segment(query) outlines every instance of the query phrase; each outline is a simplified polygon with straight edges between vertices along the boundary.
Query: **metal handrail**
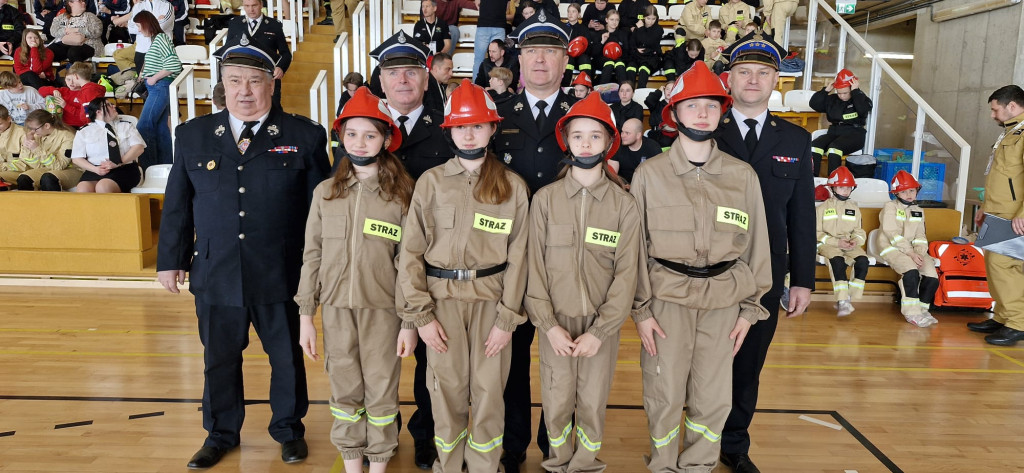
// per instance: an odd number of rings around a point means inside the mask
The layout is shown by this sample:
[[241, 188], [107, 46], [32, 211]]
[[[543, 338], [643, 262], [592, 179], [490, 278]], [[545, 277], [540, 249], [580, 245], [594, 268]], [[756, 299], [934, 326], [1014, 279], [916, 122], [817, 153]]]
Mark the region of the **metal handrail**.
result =
[[[187, 118], [191, 119], [196, 116], [195, 87], [193, 78], [195, 70], [193, 66], [186, 65], [181, 72], [169, 86], [170, 127], [173, 131], [181, 122], [180, 116], [178, 91], [182, 83], [185, 82], [186, 90]], [[172, 150], [175, 140], [175, 134], [171, 133], [172, 145]]]
[[366, 43], [367, 39], [366, 32], [366, 2], [361, 0], [353, 11], [352, 18], [353, 38], [353, 58], [354, 58], [353, 71], [361, 73], [364, 77], [368, 77], [369, 68], [367, 47]]
[[[370, 35], [369, 33], [370, 44], [376, 45], [381, 44], [381, 25], [382, 21], [369, 22], [369, 27]], [[369, 12], [370, 18], [385, 18], [382, 13], [382, 7], [381, 3], [385, 3], [383, 2], [371, 1], [369, 5]]]
[[219, 70], [218, 61], [214, 53], [226, 42], [226, 40], [228, 29], [224, 28], [219, 31], [212, 40], [209, 45], [210, 69], [211, 81], [212, 85], [218, 83]]
[[320, 123], [324, 128], [324, 133], [330, 127], [329, 122], [327, 94], [327, 83], [326, 81], [327, 71], [320, 70], [309, 90], [310, 104], [310, 118]]
[[343, 70], [349, 69], [349, 63], [348, 32], [342, 32], [337, 42], [333, 48], [333, 68], [334, 82], [333, 86], [335, 101], [340, 99], [343, 89]]

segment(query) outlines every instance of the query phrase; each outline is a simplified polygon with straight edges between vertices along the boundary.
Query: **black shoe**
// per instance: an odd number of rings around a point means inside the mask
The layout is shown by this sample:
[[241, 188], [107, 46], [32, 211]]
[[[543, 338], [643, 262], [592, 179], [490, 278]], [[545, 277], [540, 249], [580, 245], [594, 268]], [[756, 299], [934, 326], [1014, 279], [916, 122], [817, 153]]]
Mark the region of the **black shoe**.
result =
[[333, 26], [333, 20], [331, 17], [327, 17], [322, 21], [318, 22], [317, 25], [326, 26]]
[[1004, 324], [998, 322], [993, 319], [988, 319], [980, 322], [972, 322], [966, 324], [968, 329], [974, 332], [985, 333], [993, 333], [1004, 327]]
[[1004, 326], [992, 334], [985, 337], [986, 342], [993, 345], [1004, 346], [1013, 346], [1019, 341], [1024, 339], [1024, 331], [1020, 331]]
[[207, 446], [202, 446], [193, 456], [187, 464], [187, 468], [192, 469], [204, 469], [209, 468], [217, 464], [230, 449], [225, 449]]
[[744, 453], [734, 454], [728, 454], [723, 452], [720, 457], [721, 463], [726, 466], [732, 469], [733, 473], [760, 473], [760, 471], [751, 460], [748, 454]]
[[308, 455], [308, 447], [304, 439], [296, 439], [282, 443], [282, 450], [281, 457], [284, 463], [296, 463], [304, 461]]
[[340, 38], [340, 35], [336, 35], [334, 39], [333, 38], [333, 43], [337, 43]]
[[526, 458], [525, 452], [514, 453], [509, 451], [503, 451], [501, 458], [501, 463], [504, 467], [504, 473], [520, 473], [520, 466], [525, 462]]
[[434, 462], [437, 458], [437, 452], [435, 444], [428, 440], [424, 440], [414, 439], [414, 461], [417, 467], [424, 470], [428, 470], [431, 469]]

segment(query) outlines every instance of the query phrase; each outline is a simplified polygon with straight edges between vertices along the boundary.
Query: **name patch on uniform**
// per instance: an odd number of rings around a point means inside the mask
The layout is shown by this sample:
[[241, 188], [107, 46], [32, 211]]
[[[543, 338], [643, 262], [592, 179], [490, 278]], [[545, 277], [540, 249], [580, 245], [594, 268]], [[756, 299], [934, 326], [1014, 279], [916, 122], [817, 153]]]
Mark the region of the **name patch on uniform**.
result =
[[401, 241], [401, 227], [398, 225], [367, 218], [364, 221], [363, 233], [380, 237], [399, 242]]
[[843, 120], [850, 120], [858, 117], [858, 113], [856, 112], [853, 112], [845, 114], [842, 117]]
[[853, 209], [846, 209], [845, 211], [845, 215], [851, 216], [855, 216], [856, 215], [856, 211]]
[[823, 218], [828, 219], [832, 219], [837, 217], [837, 213], [836, 209], [832, 208], [829, 208], [824, 211]]
[[12, 31], [15, 29], [15, 25], [11, 24], [6, 24], [2, 25], [3, 30], [8, 30]]
[[479, 213], [475, 213], [474, 218], [474, 223], [473, 228], [492, 233], [505, 234], [510, 234], [513, 222], [513, 219], [503, 219], [491, 217]]
[[744, 230], [748, 230], [748, 214], [740, 210], [719, 206], [717, 209], [717, 222], [730, 224], [738, 226]]
[[585, 242], [603, 246], [616, 248], [621, 233], [590, 227], [586, 227], [586, 237]]
[[911, 211], [911, 218], [919, 220], [923, 218], [923, 212], [921, 211]]

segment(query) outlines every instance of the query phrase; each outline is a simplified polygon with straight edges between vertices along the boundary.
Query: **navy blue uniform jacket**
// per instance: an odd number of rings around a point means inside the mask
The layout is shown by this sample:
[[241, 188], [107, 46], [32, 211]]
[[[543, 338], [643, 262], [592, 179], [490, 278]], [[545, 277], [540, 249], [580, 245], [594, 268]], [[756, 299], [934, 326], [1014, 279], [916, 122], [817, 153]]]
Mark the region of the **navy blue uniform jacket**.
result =
[[544, 130], [538, 130], [536, 121], [524, 91], [497, 106], [499, 115], [503, 117], [494, 141], [494, 146], [497, 157], [523, 178], [527, 183], [532, 194], [544, 186], [554, 181], [561, 166], [560, 161], [566, 156], [557, 143], [554, 129], [558, 120], [564, 116], [577, 99], [560, 91], [552, 104], [545, 109], [547, 115]]

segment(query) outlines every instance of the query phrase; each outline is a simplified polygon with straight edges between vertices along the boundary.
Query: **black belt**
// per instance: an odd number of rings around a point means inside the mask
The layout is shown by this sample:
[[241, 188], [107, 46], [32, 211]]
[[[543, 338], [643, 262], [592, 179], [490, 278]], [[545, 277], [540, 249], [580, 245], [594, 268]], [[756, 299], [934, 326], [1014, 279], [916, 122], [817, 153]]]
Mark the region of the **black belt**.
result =
[[701, 267], [696, 267], [659, 258], [653, 258], [660, 264], [673, 271], [690, 277], [701, 278], [707, 278], [716, 276], [725, 272], [735, 264], [736, 260], [723, 261], [709, 266]]
[[490, 268], [477, 270], [469, 269], [444, 269], [436, 267], [430, 265], [426, 265], [426, 275], [432, 277], [456, 280], [471, 280], [496, 274], [505, 270], [507, 266], [507, 262]]

